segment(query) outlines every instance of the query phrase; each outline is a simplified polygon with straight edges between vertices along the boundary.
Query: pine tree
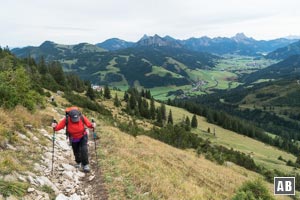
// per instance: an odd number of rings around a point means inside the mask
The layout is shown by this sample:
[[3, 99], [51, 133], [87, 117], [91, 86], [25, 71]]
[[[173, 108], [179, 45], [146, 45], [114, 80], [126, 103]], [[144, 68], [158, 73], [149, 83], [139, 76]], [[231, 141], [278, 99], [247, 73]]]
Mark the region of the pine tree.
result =
[[169, 105], [171, 105], [171, 100], [172, 99], [168, 98], [167, 103]]
[[185, 122], [185, 129], [186, 131], [190, 131], [191, 129], [191, 123], [189, 118], [187, 115]]
[[56, 82], [57, 83], [62, 86], [66, 86], [66, 80], [65, 75], [63, 71], [62, 67], [60, 63], [56, 61], [53, 61], [49, 64], [48, 69], [49, 73], [50, 73]]
[[111, 99], [111, 93], [109, 87], [106, 85], [104, 88], [104, 98], [109, 99]]
[[96, 96], [94, 91], [91, 86], [91, 84], [89, 84], [88, 87], [86, 94], [86, 96], [90, 98], [92, 100], [94, 100]]
[[119, 101], [117, 93], [115, 95], [114, 101], [114, 105], [117, 107], [121, 106], [121, 102]]
[[147, 99], [151, 99], [152, 97], [150, 90], [146, 90], [146, 92], [145, 96]]
[[193, 128], [197, 128], [198, 126], [197, 118], [195, 114], [194, 114], [192, 118], [191, 127]]
[[161, 111], [162, 120], [165, 121], [167, 120], [166, 113], [166, 108], [165, 104], [161, 103], [160, 111]]
[[128, 102], [129, 98], [128, 92], [126, 91], [125, 90], [124, 97], [124, 101], [127, 102]]
[[151, 97], [150, 110], [150, 116], [152, 120], [154, 120], [156, 116], [156, 112], [154, 99], [152, 98]]
[[40, 74], [44, 75], [48, 72], [48, 68], [47, 68], [45, 60], [43, 56], [42, 56], [38, 64], [38, 67]]
[[170, 124], [173, 124], [173, 119], [172, 112], [170, 109], [168, 117], [168, 122], [166, 123]]
[[141, 116], [146, 118], [149, 119], [150, 117], [149, 105], [146, 99], [142, 99], [141, 105], [140, 108], [140, 112]]
[[157, 109], [157, 124], [162, 127], [163, 126], [163, 122], [161, 110], [159, 109]]
[[129, 99], [129, 103], [130, 107], [132, 110], [135, 109], [137, 103], [134, 95], [130, 95]]

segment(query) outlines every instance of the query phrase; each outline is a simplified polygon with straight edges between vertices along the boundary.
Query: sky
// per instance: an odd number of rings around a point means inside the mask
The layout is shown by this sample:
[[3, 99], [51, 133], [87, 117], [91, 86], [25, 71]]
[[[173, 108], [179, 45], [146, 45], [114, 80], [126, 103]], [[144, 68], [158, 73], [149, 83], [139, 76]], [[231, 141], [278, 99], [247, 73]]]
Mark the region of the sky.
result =
[[77, 44], [83, 42], [94, 44], [102, 42], [107, 39], [116, 37], [128, 41], [137, 42], [144, 34], [151, 35], [157, 34], [161, 36], [168, 35], [177, 39], [186, 39], [192, 37], [231, 37], [242, 32], [247, 36], [259, 40], [268, 40], [293, 35], [300, 36], [300, 0], [294, 0], [182, 0], [63, 0], [0, 0], [0, 46], [18, 47], [29, 46], [39, 46], [42, 42], [49, 40], [61, 44]]

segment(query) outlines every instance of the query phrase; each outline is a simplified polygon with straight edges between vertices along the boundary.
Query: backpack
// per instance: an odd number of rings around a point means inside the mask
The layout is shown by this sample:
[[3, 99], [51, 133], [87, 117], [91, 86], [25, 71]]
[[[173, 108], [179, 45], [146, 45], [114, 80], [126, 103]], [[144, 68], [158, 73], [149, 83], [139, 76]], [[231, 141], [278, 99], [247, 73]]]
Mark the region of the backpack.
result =
[[74, 107], [69, 107], [65, 109], [66, 117], [65, 115], [66, 121], [65, 125], [66, 127], [66, 135], [67, 139], [71, 139], [70, 136], [70, 135], [67, 130], [68, 130], [68, 122], [69, 120], [67, 119], [71, 118], [71, 121], [75, 123], [79, 121], [81, 119], [84, 125], [84, 119], [81, 113], [78, 108], [79, 107], [72, 106]]

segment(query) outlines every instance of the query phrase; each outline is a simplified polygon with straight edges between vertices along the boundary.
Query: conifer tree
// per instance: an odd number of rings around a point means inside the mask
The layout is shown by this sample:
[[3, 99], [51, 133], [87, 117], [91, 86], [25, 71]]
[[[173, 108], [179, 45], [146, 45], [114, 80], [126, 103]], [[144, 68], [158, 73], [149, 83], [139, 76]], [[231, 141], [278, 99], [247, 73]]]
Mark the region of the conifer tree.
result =
[[90, 98], [92, 100], [94, 100], [96, 96], [94, 91], [91, 86], [91, 84], [88, 84], [87, 93], [86, 91], [86, 96]]
[[152, 120], [154, 120], [156, 116], [156, 112], [154, 99], [152, 98], [151, 97], [150, 110], [150, 116]]
[[166, 108], [165, 104], [161, 103], [160, 112], [161, 112], [162, 120], [165, 121], [167, 120], [166, 113]]
[[185, 122], [185, 129], [186, 131], [190, 131], [191, 129], [191, 123], [189, 118], [187, 115]]
[[48, 71], [44, 57], [42, 56], [38, 64], [38, 67], [40, 74], [45, 75]]
[[151, 99], [152, 97], [150, 90], [146, 90], [146, 92], [145, 96], [147, 99]]
[[125, 90], [124, 97], [124, 101], [127, 102], [128, 102], [129, 98], [128, 92], [126, 91]]
[[104, 88], [104, 98], [109, 99], [111, 99], [111, 93], [109, 87], [106, 85]]
[[121, 106], [121, 102], [119, 101], [117, 93], [115, 95], [114, 101], [114, 105], [117, 107]]
[[130, 95], [129, 100], [129, 104], [131, 109], [135, 109], [137, 103], [134, 95]]
[[195, 114], [194, 114], [192, 118], [191, 127], [193, 128], [197, 128], [198, 126], [197, 118]]
[[48, 66], [48, 70], [49, 72], [52, 76], [56, 82], [57, 83], [61, 86], [66, 86], [66, 80], [65, 75], [63, 71], [62, 67], [60, 63], [56, 61], [52, 61]]
[[173, 119], [172, 112], [170, 109], [168, 117], [168, 122], [166, 123], [170, 124], [173, 124]]
[[157, 109], [157, 121], [156, 121], [158, 125], [162, 127], [163, 126], [163, 122], [161, 110], [159, 109]]

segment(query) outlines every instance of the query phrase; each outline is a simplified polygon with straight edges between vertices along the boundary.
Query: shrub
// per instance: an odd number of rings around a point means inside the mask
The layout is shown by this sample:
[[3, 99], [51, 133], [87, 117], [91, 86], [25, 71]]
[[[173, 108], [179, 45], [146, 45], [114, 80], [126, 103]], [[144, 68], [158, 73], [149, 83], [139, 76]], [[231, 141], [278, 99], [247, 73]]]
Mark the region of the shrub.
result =
[[274, 200], [274, 199], [270, 194], [266, 186], [262, 181], [261, 179], [257, 179], [253, 181], [248, 181], [243, 184], [239, 189], [236, 194], [233, 198], [233, 200]]

